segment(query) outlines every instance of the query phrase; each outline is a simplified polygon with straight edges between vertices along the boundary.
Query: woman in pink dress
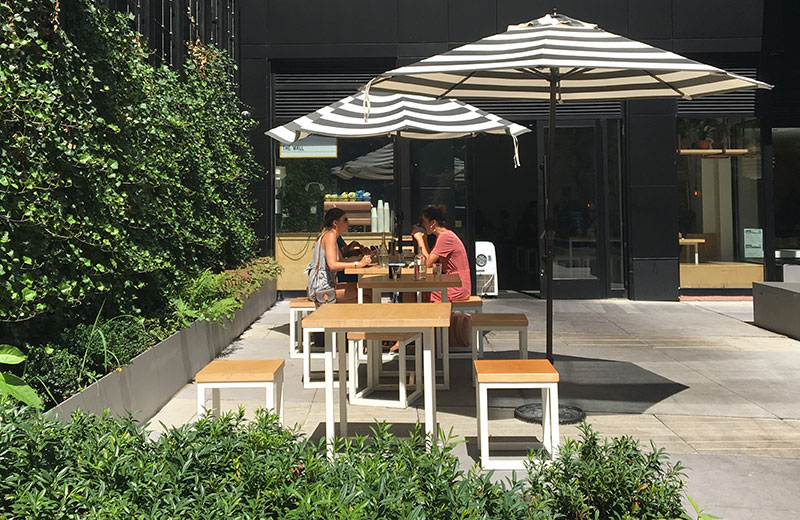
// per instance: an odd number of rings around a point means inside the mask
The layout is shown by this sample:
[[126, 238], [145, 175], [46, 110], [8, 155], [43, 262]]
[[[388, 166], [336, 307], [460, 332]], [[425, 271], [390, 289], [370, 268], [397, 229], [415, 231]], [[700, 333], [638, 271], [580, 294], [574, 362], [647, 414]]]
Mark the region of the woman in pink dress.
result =
[[[442, 265], [442, 274], [457, 274], [461, 280], [461, 287], [454, 287], [448, 288], [447, 296], [450, 301], [467, 300], [471, 294], [471, 281], [468, 257], [464, 245], [456, 234], [446, 227], [445, 207], [429, 205], [422, 210], [421, 219], [423, 232], [417, 229], [412, 234], [429, 268], [438, 262]], [[436, 235], [436, 242], [432, 250], [428, 250], [427, 241], [425, 235]], [[441, 301], [441, 294], [433, 291], [430, 295], [430, 301], [435, 302]]]

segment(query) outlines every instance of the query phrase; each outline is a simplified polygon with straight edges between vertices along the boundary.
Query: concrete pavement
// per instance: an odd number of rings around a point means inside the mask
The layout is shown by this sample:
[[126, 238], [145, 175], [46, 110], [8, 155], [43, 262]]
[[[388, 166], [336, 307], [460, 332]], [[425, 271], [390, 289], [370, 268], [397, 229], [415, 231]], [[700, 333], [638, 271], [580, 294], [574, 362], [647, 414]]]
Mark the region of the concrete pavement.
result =
[[[800, 518], [800, 501], [795, 491], [800, 483], [800, 371], [800, 342], [752, 326], [752, 302], [636, 302], [627, 300], [555, 301], [555, 364], [561, 375], [560, 403], [581, 406], [588, 414], [587, 420], [605, 436], [631, 435], [648, 445], [651, 439], [687, 467], [688, 493], [707, 511], [730, 519], [763, 517], [766, 512], [769, 518]], [[465, 469], [477, 461], [475, 406], [468, 359], [452, 360], [452, 391], [437, 393], [439, 425], [446, 431], [452, 428], [457, 440], [467, 440], [456, 449]], [[233, 359], [288, 358], [288, 304], [283, 301], [267, 312], [222, 354]], [[301, 360], [286, 359], [286, 422], [317, 439], [324, 431], [324, 390], [304, 390], [300, 380]], [[484, 303], [484, 312], [525, 312], [529, 318], [529, 348], [533, 356], [544, 354], [544, 301], [510, 292]], [[490, 398], [491, 432], [498, 435], [518, 435], [521, 428], [530, 428], [531, 435], [540, 436], [540, 426], [523, 424], [513, 418], [514, 407], [539, 398], [535, 391], [498, 392]], [[395, 424], [394, 431], [401, 434], [423, 418], [422, 400], [405, 410], [358, 406], [347, 408], [352, 431], [366, 433], [376, 418]], [[165, 426], [183, 424], [195, 420], [195, 386], [190, 383], [152, 419], [150, 429], [156, 434]], [[486, 349], [490, 357], [515, 357], [516, 333], [492, 333], [487, 336]], [[222, 409], [232, 409], [243, 403], [249, 411], [263, 405], [258, 390], [223, 390]], [[577, 437], [575, 426], [561, 426], [562, 437]], [[321, 375], [322, 361], [315, 361], [315, 367]]]

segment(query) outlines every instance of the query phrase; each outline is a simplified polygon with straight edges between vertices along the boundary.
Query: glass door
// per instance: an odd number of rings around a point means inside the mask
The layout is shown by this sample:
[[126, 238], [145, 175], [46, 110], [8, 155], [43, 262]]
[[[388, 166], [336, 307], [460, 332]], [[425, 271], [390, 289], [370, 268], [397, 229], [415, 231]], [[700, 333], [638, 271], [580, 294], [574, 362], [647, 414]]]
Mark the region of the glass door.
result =
[[[609, 147], [605, 135], [610, 128], [603, 120], [559, 122], [556, 132], [556, 147], [555, 168], [549, 182], [554, 182], [554, 206], [555, 228], [553, 277], [555, 298], [606, 298], [611, 296], [611, 282], [608, 269], [613, 269], [609, 247], [609, 236], [607, 162], [606, 152]], [[547, 122], [541, 120], [538, 124], [538, 137], [539, 163], [545, 166], [549, 130]], [[539, 217], [541, 265], [545, 267], [544, 252], [544, 208], [542, 204]], [[542, 295], [545, 294], [546, 281], [543, 269], [540, 270]], [[540, 200], [544, 200], [545, 185], [539, 182]], [[617, 242], [621, 242], [621, 237], [616, 237]]]

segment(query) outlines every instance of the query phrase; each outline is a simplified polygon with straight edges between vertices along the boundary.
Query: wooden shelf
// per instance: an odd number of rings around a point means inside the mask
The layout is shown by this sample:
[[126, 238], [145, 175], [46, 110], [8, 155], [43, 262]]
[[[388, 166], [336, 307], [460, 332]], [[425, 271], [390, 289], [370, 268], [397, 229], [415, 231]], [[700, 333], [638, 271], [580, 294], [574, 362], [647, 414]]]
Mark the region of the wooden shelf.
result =
[[751, 152], [747, 149], [679, 149], [678, 151], [679, 155], [694, 156], [724, 156], [745, 155]]

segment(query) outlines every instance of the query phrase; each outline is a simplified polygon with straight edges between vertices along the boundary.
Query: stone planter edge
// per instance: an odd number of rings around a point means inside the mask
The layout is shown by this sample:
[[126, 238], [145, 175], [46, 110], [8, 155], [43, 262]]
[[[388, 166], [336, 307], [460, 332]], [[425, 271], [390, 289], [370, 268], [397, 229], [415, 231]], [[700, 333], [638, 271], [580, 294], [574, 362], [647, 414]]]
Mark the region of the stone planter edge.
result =
[[224, 323], [197, 321], [188, 327], [177, 332], [135, 357], [129, 365], [107, 375], [48, 411], [62, 420], [69, 420], [72, 413], [78, 409], [97, 414], [107, 410], [114, 416], [124, 416], [131, 412], [138, 423], [144, 424], [158, 412], [182, 387], [193, 379], [195, 374], [217, 356], [233, 341], [241, 335], [261, 314], [274, 305], [277, 300], [277, 280], [269, 280], [261, 288], [246, 299], [241, 308], [236, 310], [233, 319]]

